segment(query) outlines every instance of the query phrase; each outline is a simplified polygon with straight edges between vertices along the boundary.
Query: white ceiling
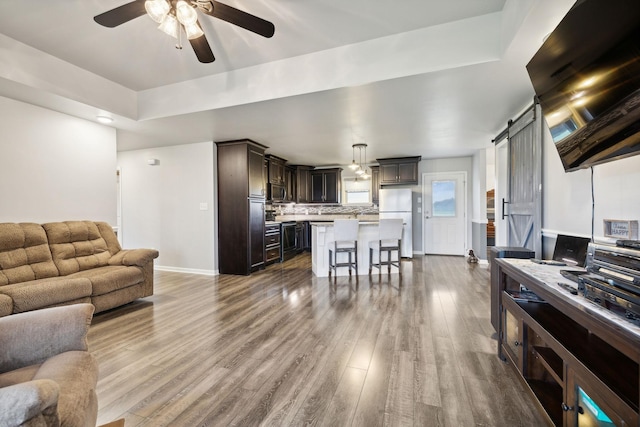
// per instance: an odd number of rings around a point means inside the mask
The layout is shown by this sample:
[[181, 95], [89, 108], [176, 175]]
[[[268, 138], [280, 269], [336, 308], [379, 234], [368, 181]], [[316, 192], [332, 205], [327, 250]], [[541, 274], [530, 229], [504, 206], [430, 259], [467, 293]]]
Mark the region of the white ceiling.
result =
[[334, 165], [350, 163], [353, 143], [368, 143], [368, 159], [420, 155], [426, 158], [464, 156], [486, 147], [512, 116], [532, 101], [533, 92], [524, 66], [571, 6], [574, 0], [306, 0], [228, 0], [222, 2], [275, 23], [275, 37], [267, 39], [220, 20], [201, 14], [199, 19], [217, 60], [210, 64], [199, 64], [187, 42], [182, 50], [173, 49], [176, 41], [155, 29], [157, 25], [145, 15], [111, 30], [94, 23], [93, 16], [123, 4], [128, 0], [1, 0], [0, 5], [0, 94], [93, 121], [98, 113], [114, 116], [119, 151], [196, 142], [249, 138], [270, 147], [269, 151], [297, 164]]

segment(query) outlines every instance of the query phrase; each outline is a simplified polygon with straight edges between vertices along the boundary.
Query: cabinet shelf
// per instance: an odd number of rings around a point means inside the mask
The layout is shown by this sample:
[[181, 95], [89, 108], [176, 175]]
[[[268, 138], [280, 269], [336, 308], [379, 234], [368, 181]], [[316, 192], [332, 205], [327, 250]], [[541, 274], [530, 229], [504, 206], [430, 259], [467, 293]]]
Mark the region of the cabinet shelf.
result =
[[564, 415], [561, 404], [563, 400], [563, 388], [557, 383], [534, 380], [528, 380], [527, 382], [530, 388], [535, 395], [554, 425], [559, 426], [563, 424], [563, 419]]
[[519, 306], [543, 329], [547, 332], [570, 354], [574, 357], [602, 382], [615, 393], [631, 408], [637, 412], [639, 398], [640, 372], [638, 363], [634, 361], [549, 304], [527, 304], [518, 302]]
[[563, 384], [563, 371], [564, 365], [563, 361], [551, 348], [547, 347], [538, 346], [534, 346], [533, 348], [541, 363], [558, 384]]

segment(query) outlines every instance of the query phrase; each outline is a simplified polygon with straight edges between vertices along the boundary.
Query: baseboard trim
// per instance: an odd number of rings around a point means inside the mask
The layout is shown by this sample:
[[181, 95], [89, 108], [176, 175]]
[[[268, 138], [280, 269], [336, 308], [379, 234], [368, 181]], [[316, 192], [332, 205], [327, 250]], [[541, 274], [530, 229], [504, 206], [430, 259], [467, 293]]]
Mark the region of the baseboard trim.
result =
[[161, 271], [172, 272], [183, 273], [196, 274], [210, 276], [215, 276], [219, 275], [219, 271], [217, 270], [190, 269], [186, 268], [175, 267], [167, 266], [154, 266], [154, 270]]

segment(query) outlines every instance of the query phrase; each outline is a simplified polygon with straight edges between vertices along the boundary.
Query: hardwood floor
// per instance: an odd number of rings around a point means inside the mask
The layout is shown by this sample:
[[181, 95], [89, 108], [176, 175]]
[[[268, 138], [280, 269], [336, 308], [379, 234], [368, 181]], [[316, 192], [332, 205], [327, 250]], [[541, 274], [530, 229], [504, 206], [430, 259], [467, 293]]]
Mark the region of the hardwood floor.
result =
[[487, 266], [466, 263], [463, 257], [422, 256], [402, 263], [402, 283], [397, 274], [356, 278], [338, 277], [335, 285], [327, 278], [314, 278], [307, 253], [247, 277], [222, 275], [214, 277], [156, 271], [155, 295], [95, 316], [89, 335], [90, 349], [100, 362], [98, 425], [124, 417], [127, 426], [298, 426], [305, 425], [368, 426], [540, 426], [546, 424], [510, 367], [497, 358], [495, 332], [490, 324], [489, 275]]

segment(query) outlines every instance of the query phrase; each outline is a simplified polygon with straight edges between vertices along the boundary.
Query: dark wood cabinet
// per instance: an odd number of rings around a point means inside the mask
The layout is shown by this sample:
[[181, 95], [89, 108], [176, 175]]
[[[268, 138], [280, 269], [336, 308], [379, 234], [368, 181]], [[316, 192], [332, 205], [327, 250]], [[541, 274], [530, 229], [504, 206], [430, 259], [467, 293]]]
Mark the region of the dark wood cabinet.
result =
[[285, 166], [286, 160], [272, 155], [266, 155], [265, 157], [268, 162], [268, 180], [269, 184], [284, 185], [285, 183]]
[[296, 225], [295, 232], [296, 238], [295, 243], [296, 241], [296, 252], [299, 253], [303, 252], [305, 248], [304, 247], [305, 240], [304, 235], [305, 228], [304, 226], [304, 222], [297, 222]]
[[[580, 295], [573, 296], [561, 289], [555, 284], [563, 279], [559, 272], [544, 267], [538, 272], [518, 268], [520, 260], [496, 259], [495, 278], [499, 283], [501, 320], [498, 333], [498, 350], [500, 357], [511, 363], [548, 418], [549, 425], [564, 426], [608, 425], [624, 426], [639, 425], [640, 383], [640, 337], [629, 328], [622, 327], [618, 322], [628, 322], [621, 317], [617, 322], [611, 312], [603, 312]], [[521, 292], [522, 286], [534, 294]]]
[[396, 185], [403, 184], [416, 185], [419, 183], [418, 170], [418, 164], [421, 158], [419, 155], [414, 157], [389, 158], [385, 159], [377, 159], [379, 166], [379, 171], [380, 185]]
[[311, 202], [311, 172], [314, 168], [310, 166], [305, 166], [299, 165], [295, 166], [296, 176], [296, 195], [295, 199], [296, 203], [307, 203]]
[[262, 267], [263, 267], [265, 259], [264, 254], [265, 243], [264, 236], [264, 215], [265, 203], [264, 199], [260, 199], [248, 198], [249, 210], [249, 245], [250, 271], [254, 271]]
[[311, 202], [316, 203], [340, 203], [341, 187], [341, 173], [342, 169], [338, 168], [333, 168], [331, 169], [325, 169], [313, 170], [311, 173]]
[[281, 261], [281, 227], [279, 223], [275, 224], [267, 224], [265, 227], [265, 263], [268, 264]]
[[295, 202], [297, 197], [297, 190], [296, 169], [289, 166], [285, 166], [284, 172], [285, 178], [284, 180], [285, 184], [285, 193], [284, 202]]
[[371, 172], [371, 189], [372, 203], [377, 206], [379, 203], [380, 176], [380, 170], [379, 166], [370, 166]]
[[268, 148], [249, 139], [217, 142], [218, 200], [218, 265], [220, 273], [246, 275], [264, 266], [264, 219], [265, 197], [264, 150]]
[[266, 186], [264, 164], [264, 156], [262, 151], [251, 146], [249, 146], [248, 153], [249, 158], [248, 167], [249, 197], [260, 198], [266, 198]]

